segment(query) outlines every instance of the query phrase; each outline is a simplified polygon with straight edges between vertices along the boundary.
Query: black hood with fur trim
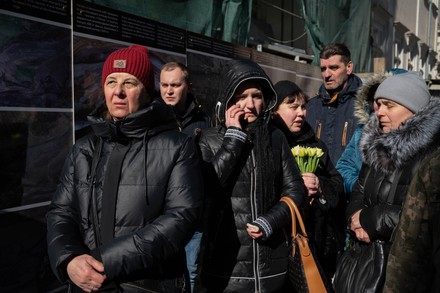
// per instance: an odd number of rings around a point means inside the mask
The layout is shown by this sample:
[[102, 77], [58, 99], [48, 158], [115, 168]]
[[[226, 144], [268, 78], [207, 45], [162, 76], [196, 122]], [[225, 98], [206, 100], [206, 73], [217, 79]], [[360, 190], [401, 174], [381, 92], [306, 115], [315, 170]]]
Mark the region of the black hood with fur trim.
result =
[[422, 158], [437, 148], [440, 144], [440, 97], [431, 97], [430, 103], [404, 122], [399, 128], [385, 134], [379, 127], [379, 120], [377, 116], [373, 114], [365, 125], [359, 142], [359, 146], [361, 153], [363, 162], [367, 164], [376, 170], [380, 170], [386, 173], [390, 173], [397, 169], [401, 169], [414, 160], [418, 158]]

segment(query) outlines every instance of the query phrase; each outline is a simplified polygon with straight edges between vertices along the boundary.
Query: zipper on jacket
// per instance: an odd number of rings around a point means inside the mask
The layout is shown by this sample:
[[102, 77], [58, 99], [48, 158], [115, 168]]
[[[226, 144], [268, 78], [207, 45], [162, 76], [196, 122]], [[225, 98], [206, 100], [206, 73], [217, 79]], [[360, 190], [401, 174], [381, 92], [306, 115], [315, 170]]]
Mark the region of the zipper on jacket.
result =
[[[255, 173], [256, 165], [256, 164], [254, 152], [252, 149], [251, 154], [251, 161], [252, 165], [251, 169], [251, 191], [250, 195], [251, 203], [251, 212], [252, 220], [255, 220], [258, 216], [258, 212], [256, 204], [256, 196], [257, 198], [256, 191], [256, 171]], [[260, 292], [260, 286], [259, 282], [260, 282], [258, 266], [259, 262], [258, 244], [254, 239], [253, 241], [253, 267], [255, 279], [255, 292]]]
[[97, 211], [96, 191], [96, 177], [95, 175], [92, 179], [91, 193], [92, 201], [92, 210], [93, 224], [93, 228], [95, 236], [96, 247], [98, 247], [102, 245], [102, 241], [101, 236], [99, 230], [99, 221]]
[[91, 181], [90, 192], [91, 208], [92, 214], [93, 228], [95, 239], [95, 243], [96, 247], [101, 246], [101, 240], [99, 232], [99, 227], [97, 207], [96, 192], [96, 171], [98, 163], [101, 153], [103, 142], [102, 138], [98, 137], [95, 143], [95, 149], [93, 152], [90, 174]]
[[316, 136], [319, 140], [320, 139], [322, 127], [322, 123], [320, 122], [319, 121], [317, 127], [316, 132]]
[[348, 122], [347, 120], [344, 124], [343, 132], [342, 135], [342, 139], [341, 143], [344, 148], [347, 144], [347, 134], [348, 126]]

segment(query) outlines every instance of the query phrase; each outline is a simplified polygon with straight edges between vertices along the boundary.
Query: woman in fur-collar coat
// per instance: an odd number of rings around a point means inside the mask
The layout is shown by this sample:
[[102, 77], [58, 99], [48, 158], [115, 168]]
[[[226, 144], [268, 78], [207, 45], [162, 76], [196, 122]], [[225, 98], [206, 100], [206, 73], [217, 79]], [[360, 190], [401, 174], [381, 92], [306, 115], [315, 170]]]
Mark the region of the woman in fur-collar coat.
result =
[[[410, 183], [418, 167], [421, 160], [438, 147], [440, 131], [440, 99], [431, 97], [425, 82], [413, 72], [387, 77], [379, 86], [374, 96], [377, 110], [366, 124], [359, 142], [363, 163], [358, 182], [354, 186], [346, 211], [346, 215], [351, 231], [358, 241], [369, 244], [379, 241], [384, 248], [385, 263], [391, 245], [393, 232], [398, 222], [402, 204], [405, 198]], [[337, 292], [352, 292], [346, 276], [340, 276], [337, 271], [334, 284]], [[380, 292], [384, 282], [384, 271], [371, 273], [377, 278], [370, 281], [375, 283], [375, 292]], [[345, 288], [341, 289], [341, 283]]]
[[362, 166], [362, 159], [358, 144], [363, 128], [370, 116], [370, 114], [374, 112], [374, 94], [378, 87], [387, 77], [408, 72], [405, 69], [394, 68], [383, 73], [379, 73], [372, 76], [365, 81], [363, 83], [358, 89], [356, 95], [356, 100], [354, 104], [354, 115], [358, 120], [358, 124], [349, 143], [342, 154], [336, 165], [336, 168], [343, 178], [345, 191], [347, 195], [347, 199], [353, 188], [353, 187], [357, 180]]
[[[366, 208], [361, 212], [360, 221], [370, 215], [384, 210], [373, 206], [369, 212], [362, 199], [362, 204], [358, 199], [361, 194], [371, 205], [375, 200], [380, 201], [380, 195], [389, 196], [379, 192], [387, 190], [383, 185], [387, 182], [392, 184], [394, 178], [399, 180], [398, 188], [395, 193], [394, 202], [399, 206], [396, 216], [400, 210], [400, 206], [406, 193], [407, 185], [404, 181], [410, 181], [416, 170], [420, 161], [439, 146], [438, 138], [440, 134], [440, 99], [429, 97], [430, 98], [409, 97], [415, 102], [421, 104], [424, 99], [428, 102], [419, 110], [403, 122], [399, 127], [388, 132], [384, 129], [387, 122], [381, 118], [380, 112], [371, 119], [365, 126], [360, 141], [360, 146], [364, 167], [347, 209], [347, 217], [360, 208]], [[388, 231], [392, 232], [391, 226], [387, 229], [375, 227], [374, 223], [384, 222], [373, 216], [376, 220], [372, 222], [366, 221], [365, 225], [370, 232], [370, 240], [376, 239], [389, 240], [391, 235], [383, 232]], [[376, 181], [369, 181], [374, 178], [382, 178], [380, 186]], [[387, 95], [376, 91], [375, 102], [380, 94]], [[395, 176], [398, 172], [402, 172], [400, 179]], [[376, 190], [377, 195], [373, 196], [374, 190]], [[393, 223], [399, 220], [395, 217]], [[408, 83], [407, 87], [414, 86]], [[367, 178], [365, 173], [370, 173]], [[413, 73], [401, 75], [406, 76]], [[395, 79], [400, 76], [396, 74]], [[369, 185], [368, 181], [374, 184]], [[406, 91], [401, 88], [401, 92]], [[403, 97], [401, 103], [404, 104]]]

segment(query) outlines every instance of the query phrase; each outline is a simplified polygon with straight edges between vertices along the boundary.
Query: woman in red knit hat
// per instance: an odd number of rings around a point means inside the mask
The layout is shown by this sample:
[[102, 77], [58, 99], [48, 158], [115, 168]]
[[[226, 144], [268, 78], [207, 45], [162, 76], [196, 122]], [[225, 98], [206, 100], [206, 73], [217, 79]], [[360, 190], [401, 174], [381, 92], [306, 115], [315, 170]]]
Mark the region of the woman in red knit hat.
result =
[[183, 273], [185, 268], [184, 247], [191, 237], [199, 213], [202, 183], [194, 144], [188, 136], [179, 132], [172, 108], [154, 95], [154, 72], [146, 47], [136, 45], [113, 52], [104, 63], [102, 74], [102, 84], [105, 97], [104, 105], [88, 115], [94, 134], [80, 139], [74, 145], [66, 161], [59, 185], [47, 215], [48, 248], [51, 265], [59, 280], [69, 282], [70, 292], [96, 291], [115, 292], [183, 292], [184, 286]]

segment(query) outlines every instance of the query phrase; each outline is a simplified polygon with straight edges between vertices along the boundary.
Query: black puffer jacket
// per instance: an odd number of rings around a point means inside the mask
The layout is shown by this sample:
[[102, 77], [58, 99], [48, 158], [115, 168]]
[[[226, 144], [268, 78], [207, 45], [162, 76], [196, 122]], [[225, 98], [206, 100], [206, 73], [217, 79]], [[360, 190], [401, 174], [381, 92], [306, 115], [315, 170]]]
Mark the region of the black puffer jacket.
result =
[[[274, 195], [262, 199], [256, 192], [256, 180], [259, 171], [256, 167], [254, 148], [251, 139], [241, 140], [236, 137], [242, 131], [233, 127], [226, 129], [223, 124], [203, 132], [199, 143], [206, 169], [208, 196], [207, 202], [208, 226], [206, 234], [207, 246], [202, 275], [202, 284], [210, 292], [274, 292], [282, 287], [286, 279], [289, 231], [287, 231], [290, 221], [290, 215], [287, 205], [278, 203], [281, 195], [289, 195], [299, 206], [305, 195], [304, 185], [285, 138], [281, 131], [273, 127], [269, 127], [269, 134], [275, 170], [275, 178]], [[261, 68], [250, 63], [237, 62], [225, 76], [222, 94], [217, 105], [217, 119], [224, 121], [227, 102], [232, 98], [236, 88], [244, 81], [250, 79], [262, 80], [265, 85], [263, 90], [268, 112], [274, 104], [275, 93], [269, 80]], [[259, 217], [263, 217], [273, 230], [268, 238], [255, 241], [247, 234], [246, 224], [254, 221]]]
[[[417, 112], [402, 124], [399, 128], [388, 133], [384, 133], [379, 130], [379, 122], [377, 116], [373, 114], [370, 119], [365, 125], [359, 143], [363, 161], [363, 165], [359, 179], [354, 188], [347, 207], [346, 216], [348, 220], [356, 211], [362, 209], [360, 216], [360, 223], [372, 241], [377, 240], [389, 241], [398, 222], [401, 207], [406, 195], [409, 184], [418, 168], [419, 162], [428, 155], [440, 145], [440, 100], [433, 97], [426, 107]], [[395, 184], [395, 192], [391, 195], [393, 186]]]
[[173, 110], [160, 99], [156, 99], [146, 108], [114, 123], [102, 119], [99, 112], [89, 117], [96, 136], [86, 137], [77, 141], [66, 161], [59, 185], [47, 215], [48, 235], [48, 249], [51, 264], [58, 278], [63, 281], [67, 280], [66, 271], [66, 263], [74, 256], [91, 253], [96, 247], [91, 210], [91, 192], [92, 184], [90, 176], [92, 159], [96, 146], [97, 136], [103, 139], [103, 145], [96, 171], [95, 191], [97, 206], [98, 218], [101, 218], [101, 201], [103, 194], [104, 178], [110, 155], [121, 143], [130, 145], [122, 164], [116, 208], [114, 239], [99, 247], [98, 258], [102, 259], [108, 280], [124, 281], [148, 277], [173, 278], [179, 275], [184, 267], [183, 248], [192, 235], [199, 209], [202, 189], [199, 165], [193, 141], [188, 136], [179, 132], [174, 117]]

